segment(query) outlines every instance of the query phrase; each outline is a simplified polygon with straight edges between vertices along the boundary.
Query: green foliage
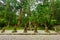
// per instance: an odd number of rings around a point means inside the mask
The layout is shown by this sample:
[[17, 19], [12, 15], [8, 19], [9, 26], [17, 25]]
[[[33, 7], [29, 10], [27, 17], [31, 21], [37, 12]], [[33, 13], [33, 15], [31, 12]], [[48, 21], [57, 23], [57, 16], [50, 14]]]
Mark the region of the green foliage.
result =
[[51, 25], [55, 25], [57, 21], [58, 20], [51, 20], [50, 26]]
[[56, 0], [56, 2], [54, 4], [54, 17], [57, 21], [56, 25], [57, 24], [60, 24], [60, 0]]
[[[4, 3], [5, 1], [6, 5], [2, 5], [4, 4], [0, 3], [0, 27], [2, 23], [3, 26], [3, 24], [7, 26], [8, 22], [10, 22], [9, 26], [10, 25], [14, 25], [18, 23], [18, 19], [19, 19], [17, 14], [16, 16], [16, 11], [17, 13], [18, 9], [22, 9], [22, 14], [23, 12], [22, 18], [23, 16], [22, 20], [22, 24], [20, 25], [23, 25], [28, 24], [29, 20], [31, 22], [35, 22], [38, 26], [38, 24], [42, 25], [40, 24], [45, 25], [45, 24], [48, 25], [55, 25], [57, 23], [58, 25], [58, 21], [60, 24], [60, 1], [55, 1], [54, 4], [51, 2], [49, 3], [48, 0], [44, 0], [43, 4], [42, 6], [39, 2], [39, 4], [35, 4], [36, 0], [21, 0], [21, 2], [17, 2], [17, 0], [4, 0], [6, 1], [3, 0]], [[32, 10], [31, 12], [31, 8], [32, 6], [36, 6], [35, 10]], [[27, 14], [27, 17], [25, 17], [25, 14]], [[53, 5], [51, 7], [50, 3]], [[51, 17], [52, 12], [53, 14]], [[51, 9], [52, 7], [52, 11]], [[53, 15], [53, 19], [52, 17]]]

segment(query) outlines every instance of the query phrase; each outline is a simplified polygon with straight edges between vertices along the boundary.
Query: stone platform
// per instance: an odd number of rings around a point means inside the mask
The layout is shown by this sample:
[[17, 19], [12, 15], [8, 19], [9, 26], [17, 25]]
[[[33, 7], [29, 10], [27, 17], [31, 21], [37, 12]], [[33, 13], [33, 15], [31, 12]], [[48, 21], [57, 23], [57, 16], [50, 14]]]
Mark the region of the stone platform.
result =
[[13, 33], [11, 32], [14, 30], [5, 30], [4, 34], [3, 32], [2, 34], [0, 29], [0, 35], [60, 35], [60, 34], [54, 31], [50, 30], [50, 33], [48, 33], [43, 30], [38, 30], [38, 33], [34, 33], [34, 31], [27, 31], [27, 34], [26, 32], [25, 34], [23, 30], [17, 30], [17, 32]]

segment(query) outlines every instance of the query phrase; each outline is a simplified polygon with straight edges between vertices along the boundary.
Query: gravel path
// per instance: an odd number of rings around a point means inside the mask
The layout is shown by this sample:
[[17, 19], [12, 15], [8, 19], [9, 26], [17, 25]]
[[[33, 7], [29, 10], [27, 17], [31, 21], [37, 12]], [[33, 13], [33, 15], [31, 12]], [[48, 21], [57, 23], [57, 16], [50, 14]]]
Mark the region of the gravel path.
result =
[[0, 35], [0, 40], [60, 40], [60, 35]]

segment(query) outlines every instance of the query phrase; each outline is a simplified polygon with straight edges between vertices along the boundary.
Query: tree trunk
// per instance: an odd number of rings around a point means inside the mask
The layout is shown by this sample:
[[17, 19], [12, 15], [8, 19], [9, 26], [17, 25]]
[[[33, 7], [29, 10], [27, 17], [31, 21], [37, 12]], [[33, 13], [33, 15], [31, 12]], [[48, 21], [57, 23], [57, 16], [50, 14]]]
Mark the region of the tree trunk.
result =
[[20, 24], [20, 22], [18, 18], [18, 27]]
[[17, 25], [15, 24], [14, 28], [13, 33], [16, 32], [17, 32]]
[[10, 25], [10, 18], [7, 25], [8, 28]]
[[37, 30], [37, 25], [35, 23], [34, 27], [35, 25], [34, 33], [35, 33], [39, 32]]
[[45, 23], [45, 31], [48, 32], [49, 32], [48, 27]]
[[29, 28], [31, 31], [32, 26], [31, 28], [31, 22], [29, 20]]
[[27, 33], [27, 27], [25, 23], [24, 32], [25, 33]]
[[48, 31], [48, 27], [45, 27], [45, 30]]
[[56, 26], [55, 28], [54, 26], [54, 30], [57, 32]]
[[21, 25], [22, 19], [22, 9], [21, 7], [19, 14], [18, 25], [19, 27]]
[[2, 33], [4, 33], [5, 32], [5, 28], [3, 28], [1, 32]]

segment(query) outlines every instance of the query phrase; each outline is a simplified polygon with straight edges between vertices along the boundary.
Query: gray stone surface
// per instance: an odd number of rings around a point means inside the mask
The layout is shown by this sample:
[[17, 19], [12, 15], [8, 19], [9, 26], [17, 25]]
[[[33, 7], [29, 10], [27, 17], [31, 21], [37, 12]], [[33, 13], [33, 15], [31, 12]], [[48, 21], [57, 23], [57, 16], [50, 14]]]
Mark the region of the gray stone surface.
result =
[[0, 35], [0, 40], [60, 40], [60, 35]]

